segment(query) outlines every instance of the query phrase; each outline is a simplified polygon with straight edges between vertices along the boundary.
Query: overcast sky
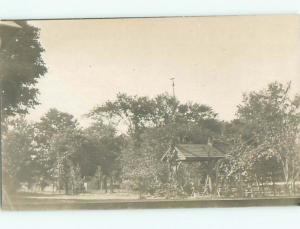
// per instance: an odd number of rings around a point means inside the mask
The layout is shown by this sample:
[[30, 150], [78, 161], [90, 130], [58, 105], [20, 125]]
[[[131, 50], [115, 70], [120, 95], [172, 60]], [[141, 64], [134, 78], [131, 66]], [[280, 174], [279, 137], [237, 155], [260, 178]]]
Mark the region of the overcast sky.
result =
[[264, 88], [269, 83], [276, 80], [285, 83], [292, 80], [293, 93], [300, 89], [300, 67], [299, 63], [300, 51], [300, 31], [299, 16], [232, 16], [228, 17], [213, 17], [132, 19], [71, 20], [32, 21], [30, 23], [40, 28], [40, 41], [45, 50], [43, 57], [49, 71], [40, 81], [38, 85], [41, 93], [39, 97], [41, 105], [30, 111], [29, 119], [37, 120], [50, 108], [54, 107], [62, 111], [71, 113], [84, 124], [87, 122], [80, 117], [90, 111], [95, 106], [115, 97], [118, 92], [124, 92], [133, 95], [146, 95], [151, 97], [164, 92], [172, 93], [170, 77], [175, 77], [175, 89], [177, 98], [182, 101], [192, 101], [210, 105], [219, 115], [219, 119], [232, 120], [236, 111], [236, 106], [241, 102], [243, 92]]

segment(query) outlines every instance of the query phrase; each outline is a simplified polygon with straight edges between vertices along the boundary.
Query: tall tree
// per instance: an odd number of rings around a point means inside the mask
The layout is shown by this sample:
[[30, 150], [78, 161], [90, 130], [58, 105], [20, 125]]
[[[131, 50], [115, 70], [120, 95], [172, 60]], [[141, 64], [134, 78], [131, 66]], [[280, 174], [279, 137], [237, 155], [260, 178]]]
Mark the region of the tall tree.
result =
[[[16, 21], [21, 27], [12, 33], [8, 30], [1, 30], [0, 65], [0, 125], [1, 145], [2, 147], [2, 136], [4, 120], [9, 116], [27, 113], [28, 109], [33, 107], [38, 104], [37, 96], [38, 94], [38, 90], [36, 86], [38, 79], [42, 77], [47, 71], [47, 69], [41, 55], [44, 50], [39, 41], [39, 29], [30, 25], [25, 21]], [[1, 178], [2, 176], [2, 169], [1, 171]]]
[[289, 187], [290, 191], [295, 180], [295, 171], [300, 169], [295, 163], [298, 157], [299, 153], [296, 146], [296, 141], [299, 134], [300, 117], [299, 108], [299, 97], [292, 98], [289, 94], [291, 86], [291, 84], [285, 85], [275, 82], [268, 85], [266, 89], [256, 92], [250, 92], [249, 94], [245, 94], [243, 102], [238, 108], [238, 118], [243, 122], [252, 130], [252, 136], [249, 142], [248, 139], [248, 148], [246, 152], [248, 156], [248, 161], [252, 166], [256, 166], [258, 159], [263, 159], [266, 161], [276, 158], [280, 163], [287, 187]]
[[7, 130], [3, 136], [5, 143], [3, 147], [4, 154], [3, 155], [3, 165], [4, 177], [3, 186], [6, 190], [10, 192], [15, 191], [19, 187], [21, 183], [27, 184], [29, 189], [34, 183], [40, 182], [37, 175], [38, 167], [37, 159], [36, 161], [37, 153], [35, 147], [36, 145], [34, 141], [34, 130], [33, 125], [28, 123], [23, 117], [20, 118], [14, 119], [9, 121]]
[[153, 112], [153, 104], [151, 100], [147, 97], [129, 96], [125, 94], [119, 93], [115, 101], [108, 101], [103, 105], [98, 106], [91, 112], [90, 112], [89, 116], [95, 118], [104, 118], [109, 119], [117, 123], [125, 124], [127, 127], [130, 134], [138, 136], [142, 130], [147, 124], [151, 119], [151, 115]]
[[[115, 127], [111, 124], [104, 124], [102, 121], [98, 120], [98, 122], [95, 122], [89, 127], [85, 130], [85, 135], [90, 143], [90, 147], [94, 145], [94, 158], [93, 165], [97, 167], [97, 172], [96, 176], [98, 179], [98, 188], [102, 187], [106, 193], [109, 187], [112, 193], [114, 180], [120, 179], [120, 175], [121, 169], [120, 161], [121, 149], [123, 145], [123, 136], [117, 136]], [[108, 183], [111, 185], [108, 187]]]
[[57, 162], [57, 155], [54, 151], [50, 151], [53, 140], [57, 135], [65, 133], [70, 130], [70, 131], [74, 130], [78, 127], [78, 123], [76, 119], [70, 114], [63, 112], [61, 112], [56, 109], [50, 109], [40, 120], [40, 121], [35, 124], [35, 140], [37, 143], [37, 149], [39, 153], [38, 155], [38, 159], [41, 165], [40, 176], [47, 182], [55, 182], [54, 176], [56, 171], [55, 170]]
[[182, 104], [175, 98], [166, 94], [159, 95], [152, 99], [147, 97], [129, 96], [125, 94], [118, 94], [116, 101], [108, 101], [103, 105], [98, 106], [88, 114], [89, 116], [95, 119], [104, 118], [109, 119], [118, 123], [124, 120], [130, 135], [138, 139], [145, 129], [151, 127], [177, 126], [181, 125], [179, 129], [183, 127], [186, 129], [190, 130], [190, 126], [197, 126], [214, 132], [218, 132], [220, 128], [216, 118], [217, 114], [213, 111], [211, 107], [205, 105], [201, 105], [197, 103], [188, 103]]
[[51, 140], [49, 149], [50, 155], [54, 155], [55, 161], [52, 165], [52, 168], [54, 168], [53, 175], [57, 180], [59, 188], [63, 186], [66, 194], [68, 194], [71, 189], [74, 194], [82, 191], [82, 187], [86, 177], [94, 175], [96, 169], [95, 158], [96, 160], [95, 153], [96, 147], [89, 141], [81, 130], [68, 128], [70, 129], [65, 129], [65, 130], [54, 135]]
[[36, 85], [38, 80], [48, 71], [42, 58], [43, 49], [39, 41], [39, 29], [29, 24], [25, 21], [17, 21], [21, 28], [12, 33], [6, 38], [7, 42], [0, 50], [0, 65], [2, 108], [2, 118], [11, 115], [27, 113], [28, 109], [33, 107], [38, 104], [37, 96], [38, 92]]

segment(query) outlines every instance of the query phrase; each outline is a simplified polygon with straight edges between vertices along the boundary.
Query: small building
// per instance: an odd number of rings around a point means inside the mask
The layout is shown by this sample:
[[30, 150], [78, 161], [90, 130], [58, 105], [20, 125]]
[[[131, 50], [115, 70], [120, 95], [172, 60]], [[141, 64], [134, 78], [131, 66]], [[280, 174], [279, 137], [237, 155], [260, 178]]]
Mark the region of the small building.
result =
[[200, 162], [206, 165], [207, 174], [206, 175], [205, 185], [204, 189], [206, 193], [213, 193], [213, 183], [212, 178], [216, 172], [215, 168], [216, 166], [216, 162], [221, 159], [225, 157], [225, 154], [218, 149], [219, 148], [214, 147], [210, 140], [207, 144], [179, 144], [169, 148], [166, 153], [162, 156], [161, 160], [169, 163], [170, 167], [171, 173], [175, 178], [177, 173], [179, 167], [180, 167], [181, 163], [198, 163]]
[[220, 150], [213, 146], [208, 144], [178, 144], [180, 145], [176, 145], [171, 151], [171, 148], [164, 154], [161, 160], [163, 161], [167, 161], [171, 158], [178, 162], [195, 162], [200, 161], [217, 160], [223, 158], [224, 158], [225, 155]]

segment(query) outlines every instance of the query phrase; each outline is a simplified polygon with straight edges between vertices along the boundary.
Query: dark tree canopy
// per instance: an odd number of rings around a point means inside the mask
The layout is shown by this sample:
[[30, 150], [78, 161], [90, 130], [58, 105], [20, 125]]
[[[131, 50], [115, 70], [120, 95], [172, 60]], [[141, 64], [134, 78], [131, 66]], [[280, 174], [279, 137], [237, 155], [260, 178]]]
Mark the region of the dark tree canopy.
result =
[[189, 132], [191, 132], [191, 126], [196, 126], [199, 128], [210, 130], [213, 132], [218, 132], [220, 128], [216, 117], [217, 115], [210, 106], [194, 103], [181, 103], [174, 97], [167, 94], [163, 94], [159, 95], [154, 98], [150, 98], [145, 96], [130, 96], [126, 94], [118, 94], [116, 100], [112, 101], [107, 101], [106, 103], [95, 108], [89, 115], [96, 120], [101, 118], [108, 119], [118, 122], [123, 121], [128, 128], [129, 134], [137, 137], [141, 135], [146, 128], [158, 128], [165, 127], [181, 129], [184, 133], [184, 127]]
[[2, 46], [0, 53], [0, 69], [1, 83], [2, 103], [3, 115], [6, 116], [14, 115], [19, 113], [24, 114], [28, 112], [28, 108], [32, 108], [38, 104], [37, 96], [40, 91], [35, 87], [38, 81], [47, 71], [47, 69], [41, 55], [44, 50], [39, 41], [39, 29], [30, 25], [25, 21], [17, 21], [16, 23], [22, 27], [11, 33], [2, 30], [2, 36], [5, 37], [6, 42]]
[[40, 122], [36, 123], [37, 128], [41, 131], [41, 134], [48, 136], [48, 141], [53, 135], [68, 129], [73, 129], [77, 127], [78, 123], [74, 116], [68, 113], [64, 112], [62, 112], [54, 108], [51, 108], [45, 115], [41, 117]]
[[57, 136], [65, 134], [66, 136], [70, 133], [76, 132], [75, 129], [77, 128], [78, 124], [77, 120], [70, 114], [63, 112], [59, 111], [56, 109], [50, 109], [45, 115], [41, 117], [40, 121], [34, 124], [35, 130], [35, 139], [39, 153], [38, 159], [41, 165], [42, 170], [41, 171], [41, 177], [46, 180], [53, 178], [53, 173], [54, 173], [53, 169], [57, 159], [57, 154], [52, 151], [51, 149]]

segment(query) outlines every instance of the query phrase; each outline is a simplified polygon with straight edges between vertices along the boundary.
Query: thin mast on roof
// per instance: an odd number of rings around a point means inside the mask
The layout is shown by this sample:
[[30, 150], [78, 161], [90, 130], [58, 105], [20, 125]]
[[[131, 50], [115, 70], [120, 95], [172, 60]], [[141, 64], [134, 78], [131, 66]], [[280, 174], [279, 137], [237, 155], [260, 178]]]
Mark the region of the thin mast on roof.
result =
[[175, 97], [175, 78], [173, 77], [169, 79], [172, 81], [172, 85], [173, 97]]
[[174, 103], [173, 112], [172, 116], [174, 117], [172, 117], [173, 121], [173, 125], [174, 125], [175, 119], [176, 105], [175, 90], [175, 77], [173, 77], [169, 79], [172, 81], [172, 88]]
[[175, 77], [170, 78], [171, 82], [172, 80], [172, 84], [173, 100], [174, 100], [173, 103], [173, 108], [171, 120], [172, 121], [171, 124], [171, 132], [172, 138], [170, 144], [170, 146], [172, 149], [173, 150], [175, 146], [175, 120], [176, 106], [175, 89]]

